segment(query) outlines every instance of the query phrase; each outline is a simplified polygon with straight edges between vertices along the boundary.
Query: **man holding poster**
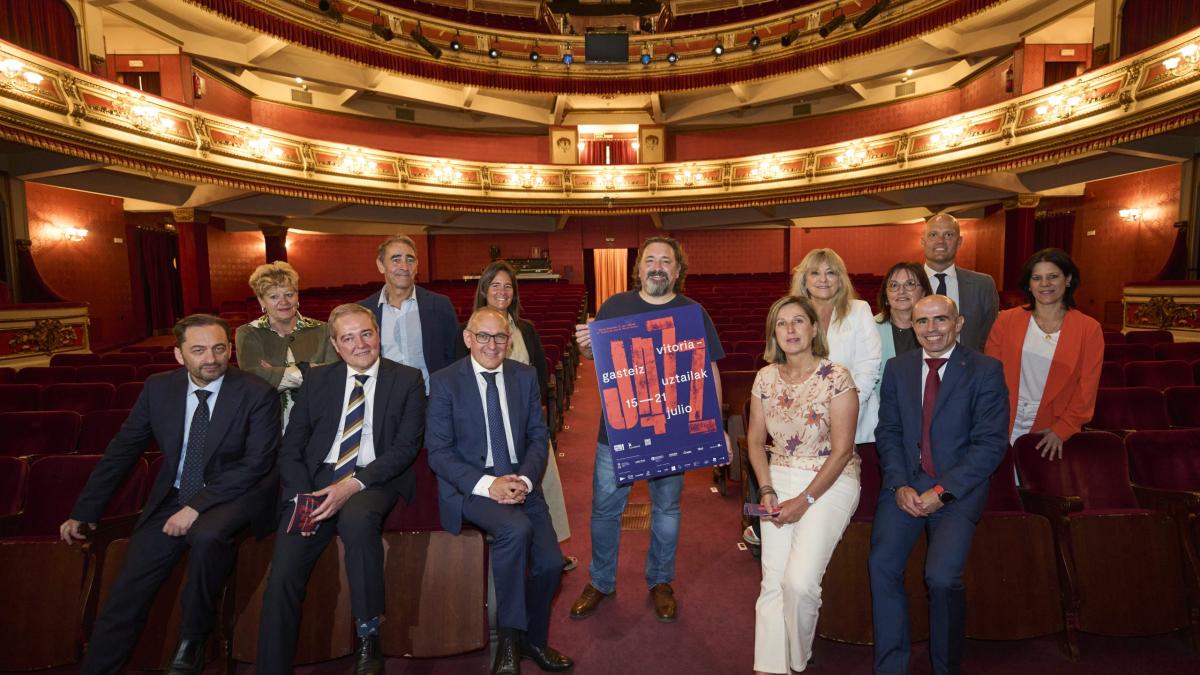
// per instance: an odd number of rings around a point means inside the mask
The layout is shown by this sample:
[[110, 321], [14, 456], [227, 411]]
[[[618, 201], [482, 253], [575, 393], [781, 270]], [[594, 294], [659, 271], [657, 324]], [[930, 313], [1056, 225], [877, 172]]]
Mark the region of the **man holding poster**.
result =
[[[591, 522], [590, 582], [570, 609], [570, 617], [580, 619], [590, 615], [604, 599], [615, 591], [621, 521], [633, 477], [647, 476], [652, 503], [651, 536], [644, 574], [653, 600], [656, 617], [666, 623], [676, 619], [676, 603], [671, 583], [674, 578], [684, 469], [713, 461], [653, 457], [661, 465], [646, 473], [638, 466], [621, 466], [621, 483], [613, 447], [625, 444], [609, 438], [608, 428], [640, 431], [642, 450], [659, 439], [678, 438], [673, 429], [681, 425], [698, 452], [713, 453], [714, 446], [727, 453], [728, 443], [720, 424], [721, 389], [717, 361], [725, 356], [714, 326], [704, 309], [681, 293], [687, 270], [686, 256], [677, 240], [656, 236], [645, 240], [638, 255], [634, 290], [611, 296], [595, 315], [603, 337], [620, 339], [619, 331], [627, 327], [631, 334], [642, 330], [642, 336], [628, 340], [635, 352], [630, 359], [622, 346], [598, 357], [597, 367], [601, 385], [602, 408], [607, 422], [600, 425], [595, 460]], [[576, 328], [576, 340], [583, 354], [592, 359], [592, 331], [583, 323]], [[654, 356], [659, 349], [674, 356], [662, 359], [661, 373]], [[638, 321], [612, 322], [606, 320], [637, 316]], [[641, 386], [630, 385], [640, 376]]]

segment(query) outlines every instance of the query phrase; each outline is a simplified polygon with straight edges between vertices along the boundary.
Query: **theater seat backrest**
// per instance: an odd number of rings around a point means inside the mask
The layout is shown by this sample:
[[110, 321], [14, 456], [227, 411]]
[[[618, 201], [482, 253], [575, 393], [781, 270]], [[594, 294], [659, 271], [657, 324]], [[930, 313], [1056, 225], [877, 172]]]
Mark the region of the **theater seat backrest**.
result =
[[1013, 451], [1011, 447], [1005, 454], [996, 470], [990, 478], [988, 497], [985, 511], [995, 512], [1004, 511], [1022, 511], [1023, 507], [1015, 482], [1016, 478], [1014, 468]]
[[41, 406], [42, 387], [35, 384], [0, 384], [0, 413], [7, 412], [40, 410]]
[[0, 456], [0, 516], [10, 515], [18, 512], [22, 507], [29, 470], [28, 464], [23, 460], [15, 457]]
[[[68, 518], [75, 503], [100, 459], [100, 455], [65, 455], [41, 457], [31, 463], [20, 527], [19, 536], [55, 536], [60, 524]], [[104, 514], [107, 517], [136, 513], [139, 509], [147, 469], [145, 461], [139, 458], [129, 474], [110, 500]]]
[[107, 383], [62, 383], [47, 386], [42, 393], [42, 408], [46, 410], [73, 410], [85, 415], [89, 411], [110, 409], [115, 390], [114, 385]]
[[422, 447], [412, 468], [414, 472], [416, 484], [413, 501], [407, 505], [403, 499], [399, 499], [384, 524], [384, 531], [401, 531], [410, 530], [425, 531], [441, 529], [437, 479], [428, 462], [428, 451]]
[[16, 412], [0, 413], [0, 455], [14, 456], [75, 453], [82, 420], [80, 415], [73, 411], [22, 411]]
[[1132, 433], [1124, 439], [1128, 454], [1131, 478], [1137, 484], [1158, 488], [1174, 490], [1200, 491], [1200, 429], [1141, 431]]
[[1075, 434], [1064, 443], [1062, 458], [1051, 461], [1041, 456], [1041, 452], [1036, 447], [1041, 435], [1029, 434], [1018, 438], [1014, 448], [1021, 478], [1022, 485], [1035, 492], [1059, 496], [1079, 496], [1083, 501], [1086, 509], [1114, 509], [1133, 508], [1137, 506], [1130, 483], [1129, 468], [1123, 441], [1120, 436], [1104, 431], [1088, 431]]

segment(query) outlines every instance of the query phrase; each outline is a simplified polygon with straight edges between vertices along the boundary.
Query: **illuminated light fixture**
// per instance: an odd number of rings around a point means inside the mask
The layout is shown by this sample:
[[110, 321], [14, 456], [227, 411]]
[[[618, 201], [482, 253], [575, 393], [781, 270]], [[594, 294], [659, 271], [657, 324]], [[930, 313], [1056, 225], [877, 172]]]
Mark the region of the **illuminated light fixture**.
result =
[[320, 0], [318, 3], [318, 9], [328, 18], [336, 23], [340, 23], [344, 20], [342, 14], [337, 7], [335, 3], [330, 0]]
[[173, 120], [161, 115], [161, 112], [157, 106], [149, 102], [140, 94], [131, 94], [121, 99], [116, 106], [117, 111], [122, 115], [136, 128], [143, 131], [164, 132], [172, 130], [176, 124]]
[[529, 61], [536, 63], [540, 60], [541, 56], [536, 48], [529, 53]]
[[77, 242], [81, 241], [87, 237], [90, 232], [86, 229], [68, 226], [62, 228], [63, 237], [68, 241]]
[[517, 173], [521, 186], [526, 189], [531, 189], [535, 187], [542, 187], [544, 183], [544, 178], [533, 171], [531, 167], [526, 166], [521, 168]]
[[946, 125], [930, 136], [930, 143], [941, 148], [955, 147], [961, 144], [965, 136], [965, 129], [959, 117], [955, 117], [948, 121]]
[[873, 20], [882, 12], [888, 8], [891, 0], [876, 0], [875, 4], [859, 15], [852, 23], [856, 30], [861, 30], [869, 23]]
[[296, 84], [300, 85], [304, 84], [304, 81], [302, 77], [298, 76], [297, 75], [294, 79]]
[[747, 45], [751, 51], [755, 51], [760, 47], [761, 43], [761, 39], [755, 30], [752, 29], [752, 34], [748, 41]]
[[776, 157], [772, 155], [765, 158], [752, 168], [751, 175], [761, 180], [766, 180], [778, 178], [782, 175], [782, 166]]
[[636, 139], [629, 144], [634, 151], [635, 152], [639, 151], [640, 147], [640, 144]]
[[641, 64], [644, 66], [648, 66], [652, 61], [652, 55], [644, 48], [642, 53], [639, 59]]
[[683, 184], [687, 186], [691, 186], [705, 181], [703, 173], [693, 162], [683, 167], [680, 174]]
[[1132, 222], [1140, 220], [1141, 214], [1141, 210], [1138, 208], [1125, 208], [1119, 210], [1119, 215], [1123, 220]]
[[462, 48], [461, 37], [459, 31], [456, 31], [455, 37], [450, 41], [449, 46], [452, 52], [460, 52]]
[[377, 10], [377, 17], [378, 21], [372, 23], [372, 32], [382, 40], [386, 42], [390, 42], [394, 39], [395, 35], [394, 31], [390, 27], [388, 21], [382, 17], [381, 12]]
[[428, 53], [436, 59], [440, 59], [442, 55], [442, 49], [435, 44], [422, 34], [419, 22], [416, 27], [408, 35]]
[[573, 54], [569, 52], [563, 54], [562, 61], [564, 65], [569, 66], [573, 64]]
[[819, 28], [819, 33], [822, 38], [826, 38], [844, 24], [846, 20], [846, 15], [840, 9], [840, 3], [835, 6], [836, 15]]
[[443, 184], [447, 184], [460, 181], [463, 175], [447, 161], [443, 160], [436, 163], [432, 171], [433, 176], [436, 181]]
[[605, 189], [610, 190], [623, 187], [625, 182], [623, 174], [616, 172], [612, 169], [604, 169], [600, 175], [600, 179]]
[[584, 152], [586, 148], [586, 141], [580, 139], [577, 143], [577, 148], [580, 153]]
[[1063, 93], [1051, 95], [1045, 102], [1035, 107], [1035, 114], [1040, 117], [1046, 117], [1062, 119], [1070, 116], [1078, 106], [1084, 102], [1085, 98], [1079, 87], [1078, 81], [1075, 86], [1069, 89], [1064, 89]]
[[376, 165], [360, 153], [348, 151], [342, 155], [337, 167], [344, 172], [355, 174], [362, 174], [368, 171], [375, 171]]
[[242, 143], [244, 148], [253, 156], [260, 159], [268, 155], [273, 159], [277, 160], [282, 159], [284, 152], [280, 147], [274, 145], [264, 136], [260, 130], [255, 129], [248, 131], [246, 135], [242, 137]]
[[718, 57], [722, 56], [725, 50], [724, 46], [719, 42], [712, 47], [712, 53], [714, 57]]
[[1196, 68], [1200, 62], [1200, 47], [1194, 42], [1183, 47], [1178, 54], [1165, 59], [1161, 64], [1167, 69], [1171, 75], [1179, 75]]
[[6, 59], [0, 63], [0, 88], [11, 88], [25, 92], [29, 92], [39, 88], [44, 79], [42, 75], [31, 70], [26, 70], [22, 63], [14, 59]]
[[844, 167], [857, 167], [862, 165], [867, 157], [867, 151], [861, 142], [856, 142], [850, 144], [843, 152], [836, 157], [837, 163]]
[[905, 76], [907, 77], [911, 77], [912, 76], [914, 72], [912, 68], [908, 68], [905, 72]]
[[790, 47], [799, 36], [800, 30], [796, 27], [781, 37], [781, 46], [785, 48]]
[[500, 59], [500, 52], [495, 46], [491, 46], [488, 51], [488, 56], [494, 60]]
[[679, 59], [678, 53], [672, 51], [668, 54], [667, 59], [668, 63], [673, 65], [677, 63]]

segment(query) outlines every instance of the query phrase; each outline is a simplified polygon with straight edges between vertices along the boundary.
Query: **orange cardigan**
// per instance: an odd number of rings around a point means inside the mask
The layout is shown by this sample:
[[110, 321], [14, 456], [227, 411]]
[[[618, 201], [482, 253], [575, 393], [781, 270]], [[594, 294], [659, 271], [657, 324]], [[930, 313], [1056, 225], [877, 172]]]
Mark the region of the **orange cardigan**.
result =
[[[1036, 432], [1049, 428], [1064, 441], [1079, 431], [1092, 418], [1103, 363], [1104, 343], [1102, 329], [1097, 321], [1075, 309], [1071, 309], [1066, 314], [1041, 401], [1031, 430]], [[986, 353], [1002, 361], [1010, 402], [1010, 435], [1015, 421], [1019, 391], [1023, 345], [1032, 311], [1017, 307], [1000, 312], [987, 340]]]

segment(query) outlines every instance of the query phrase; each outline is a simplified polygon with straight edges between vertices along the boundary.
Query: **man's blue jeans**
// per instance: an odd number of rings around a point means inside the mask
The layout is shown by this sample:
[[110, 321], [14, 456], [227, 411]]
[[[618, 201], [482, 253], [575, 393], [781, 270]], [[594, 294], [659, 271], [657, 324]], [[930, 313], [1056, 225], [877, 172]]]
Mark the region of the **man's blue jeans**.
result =
[[[622, 514], [628, 498], [630, 486], [619, 486], [616, 481], [611, 446], [597, 443], [595, 460], [591, 522], [592, 557], [589, 570], [592, 585], [605, 594], [615, 591]], [[655, 478], [648, 482], [652, 503], [651, 526], [651, 539], [645, 565], [645, 578], [649, 586], [673, 581], [675, 573], [675, 561], [680, 519], [680, 501], [684, 477], [682, 473]]]

